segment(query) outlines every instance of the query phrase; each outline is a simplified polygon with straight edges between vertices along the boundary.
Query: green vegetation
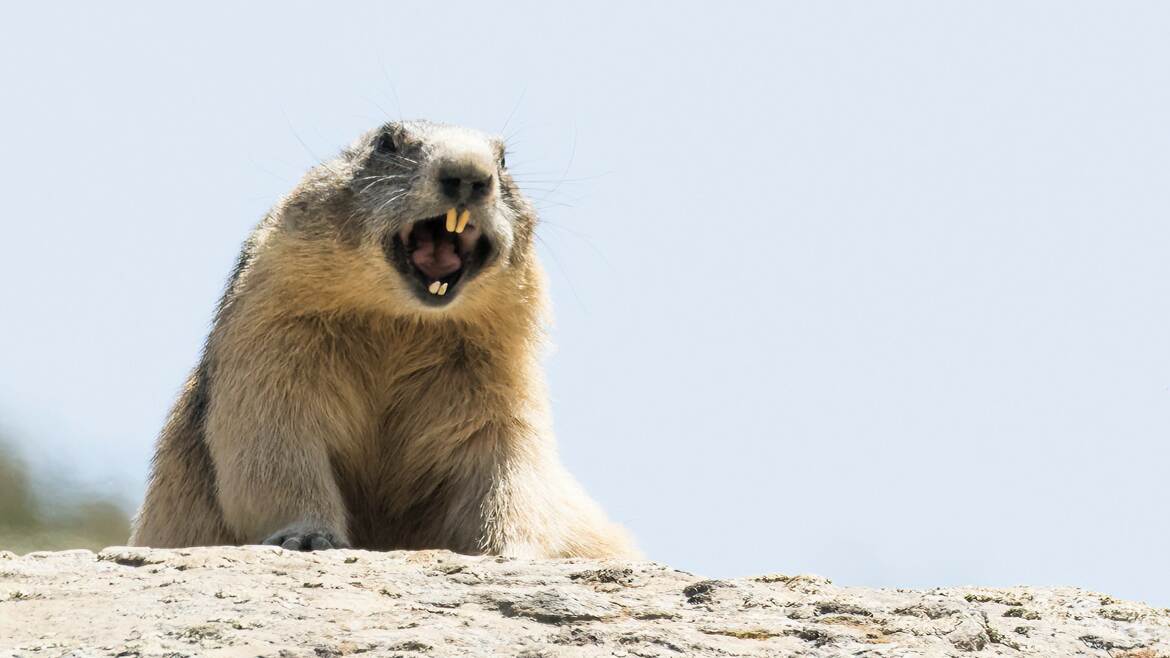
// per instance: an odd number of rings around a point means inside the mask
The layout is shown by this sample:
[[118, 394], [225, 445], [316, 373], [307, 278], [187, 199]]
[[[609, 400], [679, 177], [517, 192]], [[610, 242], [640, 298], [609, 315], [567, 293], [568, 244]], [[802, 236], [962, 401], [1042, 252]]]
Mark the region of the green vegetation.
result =
[[129, 517], [122, 505], [112, 498], [99, 496], [84, 498], [57, 493], [76, 490], [69, 478], [58, 476], [54, 480], [61, 485], [53, 491], [37, 490], [26, 464], [4, 439], [0, 436], [0, 549], [21, 553], [40, 550], [61, 550], [77, 548], [96, 550], [111, 545], [124, 545], [129, 535]]

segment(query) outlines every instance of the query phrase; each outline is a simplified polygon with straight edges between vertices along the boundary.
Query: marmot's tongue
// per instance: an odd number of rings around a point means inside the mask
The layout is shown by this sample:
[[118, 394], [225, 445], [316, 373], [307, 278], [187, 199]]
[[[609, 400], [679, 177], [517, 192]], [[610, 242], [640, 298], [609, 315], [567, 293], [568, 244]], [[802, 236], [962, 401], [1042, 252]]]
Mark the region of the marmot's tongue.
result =
[[434, 235], [420, 231], [415, 233], [417, 247], [411, 254], [412, 261], [429, 279], [436, 280], [455, 272], [462, 267], [462, 261], [457, 251], [455, 240], [443, 235], [436, 241]]

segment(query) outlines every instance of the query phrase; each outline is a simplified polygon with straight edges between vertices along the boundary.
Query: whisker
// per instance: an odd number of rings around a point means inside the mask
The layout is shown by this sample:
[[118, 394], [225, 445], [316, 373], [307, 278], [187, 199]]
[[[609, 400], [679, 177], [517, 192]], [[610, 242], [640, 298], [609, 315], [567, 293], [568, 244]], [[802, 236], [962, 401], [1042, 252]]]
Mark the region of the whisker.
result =
[[354, 179], [355, 181], [368, 180], [403, 180], [411, 178], [406, 174], [385, 174], [381, 175], [374, 175], [359, 177]]
[[390, 197], [378, 207], [375, 211], [375, 213], [379, 213], [386, 209], [390, 204], [396, 201], [406, 195], [406, 190], [399, 193]]
[[379, 180], [375, 180], [363, 187], [360, 193], [364, 194], [370, 189], [382, 183], [388, 181]]
[[371, 98], [363, 95], [361, 98], [375, 106], [385, 117], [386, 120], [393, 121], [392, 115], [388, 112], [379, 104]]
[[402, 107], [396, 88], [387, 70], [383, 59], [381, 53], [379, 53], [378, 58], [379, 64], [386, 82], [389, 86], [395, 102], [396, 108], [398, 111], [398, 119], [400, 122], [403, 116]]
[[541, 220], [540, 225], [544, 226], [546, 225], [565, 232], [583, 242], [593, 250], [607, 265], [611, 265], [609, 260], [601, 249], [597, 245], [591, 236], [563, 225], [547, 220]]
[[518, 177], [514, 174], [512, 179], [519, 183], [522, 182], [551, 182], [566, 182], [571, 183], [588, 181], [610, 175], [608, 172], [601, 174], [571, 178], [548, 179], [526, 178], [522, 176]]
[[[506, 130], [510, 122], [515, 115], [524, 99], [528, 89], [527, 85], [525, 85], [516, 103], [507, 117], [502, 128], [498, 132], [502, 133]], [[506, 138], [505, 143], [508, 141]]]
[[548, 250], [548, 252], [558, 270], [563, 274], [572, 294], [582, 310], [588, 313], [588, 309], [577, 292], [576, 288], [568, 274], [560, 262], [550, 244], [546, 241], [537, 233], [533, 234]]
[[405, 156], [399, 154], [383, 153], [375, 153], [373, 157], [376, 158], [386, 160], [398, 164], [403, 164], [418, 165], [418, 162]]
[[355, 179], [355, 182], [360, 181], [369, 180], [373, 180], [363, 188], [359, 193], [364, 193], [374, 187], [383, 183], [391, 183], [409, 178], [409, 176], [401, 175], [391, 175], [387, 176], [368, 176]]
[[546, 200], [542, 200], [539, 202], [534, 202], [535, 207], [539, 210], [556, 207], [559, 208], [574, 208], [574, 206], [568, 203]]
[[504, 138], [505, 145], [510, 149], [517, 143], [514, 141], [516, 137], [523, 133], [523, 126], [518, 126], [513, 132], [505, 135]]
[[332, 168], [329, 164], [318, 156], [314, 152], [300, 136], [293, 125], [291, 120], [286, 113], [282, 111], [291, 132], [293, 133], [294, 137], [302, 147], [310, 156], [315, 161], [321, 166], [335, 175], [340, 175], [340, 173]]
[[[559, 198], [576, 202], [583, 200], [589, 196], [589, 192], [579, 193], [572, 193], [566, 190], [558, 190], [556, 186], [541, 186], [519, 185], [520, 189], [531, 196], [534, 200], [542, 200]], [[531, 193], [541, 193], [541, 196], [535, 196]]]
[[371, 175], [355, 178], [355, 180], [364, 180], [377, 179], [381, 180], [392, 179], [405, 179], [411, 176], [408, 174], [371, 174]]

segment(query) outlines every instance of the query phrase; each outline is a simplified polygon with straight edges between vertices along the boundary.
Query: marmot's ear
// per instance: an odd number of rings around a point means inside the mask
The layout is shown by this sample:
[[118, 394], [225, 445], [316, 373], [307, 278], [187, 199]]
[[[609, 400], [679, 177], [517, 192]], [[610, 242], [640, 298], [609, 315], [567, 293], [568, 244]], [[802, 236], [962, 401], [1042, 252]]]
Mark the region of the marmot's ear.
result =
[[399, 146], [397, 142], [397, 138], [392, 128], [387, 128], [381, 132], [375, 141], [374, 153], [390, 154], [398, 152]]

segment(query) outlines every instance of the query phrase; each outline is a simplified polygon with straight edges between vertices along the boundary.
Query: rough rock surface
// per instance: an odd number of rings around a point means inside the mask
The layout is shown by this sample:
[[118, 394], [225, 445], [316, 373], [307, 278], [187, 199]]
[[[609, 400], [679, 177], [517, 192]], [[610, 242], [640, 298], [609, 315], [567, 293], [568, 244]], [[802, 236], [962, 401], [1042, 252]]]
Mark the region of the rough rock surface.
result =
[[308, 656], [319, 658], [365, 653], [378, 656], [519, 656], [527, 658], [562, 656], [1085, 656], [1151, 658], [1170, 656], [1170, 612], [1076, 589], [952, 588], [923, 591], [839, 587], [820, 577], [775, 575], [733, 580], [709, 580], [654, 563], [538, 561], [462, 556], [440, 551], [376, 553], [350, 550], [305, 554], [270, 547], [163, 550], [111, 548], [96, 555], [87, 551], [17, 555], [0, 552], [0, 656]]

